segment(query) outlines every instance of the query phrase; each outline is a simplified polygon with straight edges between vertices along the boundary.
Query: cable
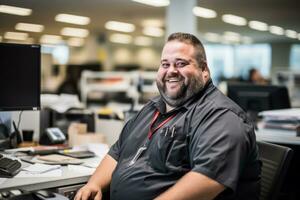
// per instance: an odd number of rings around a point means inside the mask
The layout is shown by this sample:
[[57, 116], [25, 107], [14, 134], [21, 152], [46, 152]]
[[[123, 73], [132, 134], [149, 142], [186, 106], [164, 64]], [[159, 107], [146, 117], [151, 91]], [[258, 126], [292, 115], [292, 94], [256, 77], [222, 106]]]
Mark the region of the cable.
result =
[[18, 130], [20, 125], [21, 120], [21, 116], [22, 116], [23, 111], [24, 110], [20, 111], [18, 119], [18, 123], [17, 128]]

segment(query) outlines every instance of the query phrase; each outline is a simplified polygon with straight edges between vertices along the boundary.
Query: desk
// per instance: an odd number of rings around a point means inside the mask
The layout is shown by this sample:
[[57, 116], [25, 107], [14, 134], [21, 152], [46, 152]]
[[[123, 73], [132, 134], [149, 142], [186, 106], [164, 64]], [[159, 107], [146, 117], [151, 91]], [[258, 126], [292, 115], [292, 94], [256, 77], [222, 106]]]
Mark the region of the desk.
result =
[[257, 129], [259, 130], [255, 131], [257, 140], [259, 140], [274, 143], [290, 145], [300, 145], [300, 137], [295, 135], [297, 134], [296, 133], [291, 131], [282, 130], [272, 129]]
[[[0, 191], [18, 188], [19, 189], [23, 189], [29, 191], [44, 189], [55, 188], [63, 187], [73, 185], [81, 185], [87, 182], [92, 173], [90, 173], [84, 172], [86, 173], [78, 173], [74, 171], [70, 171], [67, 166], [63, 166], [62, 169], [62, 176], [58, 177], [50, 177], [28, 178], [9, 178], [4, 182], [0, 184]], [[22, 163], [22, 167], [28, 165], [27, 163]], [[88, 159], [92, 159], [94, 158], [90, 158]]]

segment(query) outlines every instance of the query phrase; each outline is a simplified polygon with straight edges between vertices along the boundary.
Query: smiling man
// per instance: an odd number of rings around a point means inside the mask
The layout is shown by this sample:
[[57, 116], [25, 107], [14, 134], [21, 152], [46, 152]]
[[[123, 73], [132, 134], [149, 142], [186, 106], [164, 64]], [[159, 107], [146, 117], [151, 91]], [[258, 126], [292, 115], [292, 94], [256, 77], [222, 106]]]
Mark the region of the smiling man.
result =
[[102, 191], [108, 188], [110, 189], [110, 199], [128, 199], [187, 200], [191, 199], [204, 200], [214, 199], [223, 200], [253, 200], [259, 198], [260, 178], [260, 169], [261, 165], [258, 156], [254, 130], [242, 109], [221, 93], [212, 83], [203, 45], [195, 36], [185, 33], [175, 33], [169, 36], [162, 52], [161, 61], [156, 80], [160, 95], [147, 103], [136, 116], [126, 123], [118, 140], [112, 147], [86, 185], [80, 189], [75, 198], [77, 200], [102, 199]]

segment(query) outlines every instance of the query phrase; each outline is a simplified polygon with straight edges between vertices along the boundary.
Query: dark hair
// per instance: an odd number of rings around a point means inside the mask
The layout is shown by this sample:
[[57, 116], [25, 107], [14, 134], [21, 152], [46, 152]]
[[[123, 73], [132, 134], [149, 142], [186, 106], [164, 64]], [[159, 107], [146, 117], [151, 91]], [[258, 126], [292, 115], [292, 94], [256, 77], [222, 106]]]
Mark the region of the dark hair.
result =
[[249, 77], [248, 78], [250, 82], [254, 81], [251, 79], [253, 79], [253, 75], [257, 72], [257, 69], [253, 68], [252, 67], [249, 71]]
[[201, 42], [197, 37], [191, 34], [187, 33], [177, 32], [178, 33], [173, 33], [168, 37], [167, 42], [174, 41], [178, 41], [183, 42], [189, 44], [190, 44], [194, 47], [196, 51], [196, 55], [195, 56], [197, 61], [199, 65], [199, 66], [203, 66], [201, 64], [202, 62], [206, 62], [206, 57], [205, 50], [202, 43]]

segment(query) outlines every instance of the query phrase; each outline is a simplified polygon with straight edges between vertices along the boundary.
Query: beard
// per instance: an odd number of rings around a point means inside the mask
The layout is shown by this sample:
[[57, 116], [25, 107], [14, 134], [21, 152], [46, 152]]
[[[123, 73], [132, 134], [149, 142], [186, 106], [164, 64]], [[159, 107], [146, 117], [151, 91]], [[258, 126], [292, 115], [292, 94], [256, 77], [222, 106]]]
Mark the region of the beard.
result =
[[181, 82], [179, 88], [176, 93], [171, 95], [168, 91], [166, 84], [166, 77], [161, 80], [157, 78], [156, 81], [157, 87], [162, 98], [163, 98], [164, 102], [173, 107], [177, 107], [183, 105], [186, 101], [192, 97], [204, 88], [205, 83], [201, 76], [193, 76], [186, 80], [181, 76], [179, 74]]

